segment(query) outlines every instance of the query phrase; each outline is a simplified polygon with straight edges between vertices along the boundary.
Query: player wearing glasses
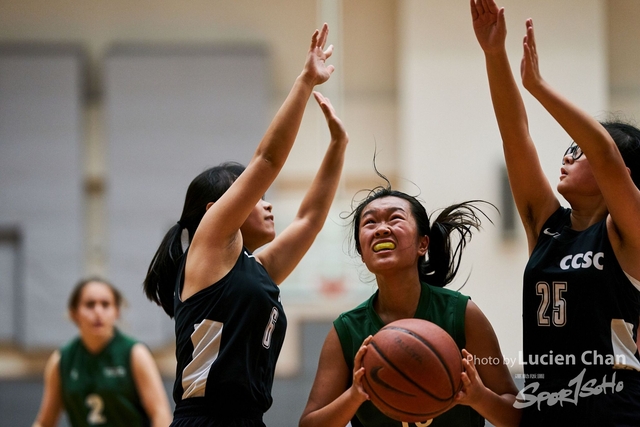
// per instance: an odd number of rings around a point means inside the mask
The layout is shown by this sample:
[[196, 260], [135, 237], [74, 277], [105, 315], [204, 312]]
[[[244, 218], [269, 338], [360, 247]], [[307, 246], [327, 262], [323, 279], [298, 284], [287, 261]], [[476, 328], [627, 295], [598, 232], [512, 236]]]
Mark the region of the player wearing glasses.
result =
[[526, 383], [516, 404], [524, 409], [521, 426], [640, 426], [640, 364], [636, 343], [640, 304], [640, 129], [615, 121], [600, 123], [559, 94], [541, 77], [532, 19], [527, 20], [521, 71], [522, 84], [559, 123], [574, 141], [564, 155], [557, 189], [571, 207], [562, 207], [542, 169], [535, 146], [529, 133], [527, 115], [510, 67], [505, 47], [506, 31], [504, 9], [497, 7], [494, 0], [470, 0], [475, 34], [484, 53], [492, 100], [501, 135], [512, 192], [526, 233], [530, 257], [524, 273], [523, 302], [523, 355]]

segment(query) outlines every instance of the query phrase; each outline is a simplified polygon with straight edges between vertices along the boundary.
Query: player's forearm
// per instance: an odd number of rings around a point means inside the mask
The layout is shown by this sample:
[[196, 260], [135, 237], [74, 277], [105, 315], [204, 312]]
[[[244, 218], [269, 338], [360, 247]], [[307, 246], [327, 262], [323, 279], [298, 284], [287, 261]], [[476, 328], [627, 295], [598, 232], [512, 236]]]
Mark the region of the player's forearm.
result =
[[304, 218], [311, 224], [317, 227], [317, 232], [319, 232], [323, 225], [338, 188], [344, 163], [345, 152], [348, 141], [346, 134], [344, 137], [331, 142], [324, 157], [320, 167], [300, 206], [297, 214], [297, 218]]
[[345, 427], [351, 420], [360, 406], [363, 402], [354, 391], [350, 388], [331, 403], [321, 408], [303, 415], [299, 423], [299, 427]]
[[503, 51], [486, 56], [486, 66], [492, 103], [501, 136], [505, 145], [506, 150], [509, 144], [515, 144], [525, 142], [528, 138], [528, 119], [523, 100], [512, 72], [506, 51]]
[[615, 145], [609, 134], [597, 120], [569, 100], [544, 81], [540, 81], [538, 84], [527, 88], [529, 91], [563, 128], [569, 135], [593, 161], [605, 156], [610, 151], [615, 151]]
[[159, 413], [152, 417], [151, 418], [151, 427], [167, 427], [171, 424], [172, 420], [172, 415], [168, 412], [162, 412], [164, 413]]
[[294, 143], [296, 137], [301, 123], [305, 108], [313, 89], [313, 83], [309, 82], [302, 74], [296, 80], [290, 92], [271, 123], [259, 145], [254, 156], [272, 164], [279, 170], [284, 164]]

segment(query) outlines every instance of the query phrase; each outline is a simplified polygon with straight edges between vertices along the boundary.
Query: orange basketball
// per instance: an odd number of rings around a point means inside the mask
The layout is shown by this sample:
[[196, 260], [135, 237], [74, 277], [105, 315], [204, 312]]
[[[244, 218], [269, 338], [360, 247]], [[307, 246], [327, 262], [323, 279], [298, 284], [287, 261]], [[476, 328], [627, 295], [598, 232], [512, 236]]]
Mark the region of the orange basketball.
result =
[[399, 421], [410, 422], [417, 422], [429, 420], [444, 412], [453, 406], [454, 397], [462, 387], [461, 374], [463, 370], [461, 352], [451, 336], [440, 327], [426, 320], [412, 318], [398, 320], [387, 325], [374, 335], [363, 358], [363, 364], [365, 371], [362, 382], [365, 390], [376, 407], [387, 416]]

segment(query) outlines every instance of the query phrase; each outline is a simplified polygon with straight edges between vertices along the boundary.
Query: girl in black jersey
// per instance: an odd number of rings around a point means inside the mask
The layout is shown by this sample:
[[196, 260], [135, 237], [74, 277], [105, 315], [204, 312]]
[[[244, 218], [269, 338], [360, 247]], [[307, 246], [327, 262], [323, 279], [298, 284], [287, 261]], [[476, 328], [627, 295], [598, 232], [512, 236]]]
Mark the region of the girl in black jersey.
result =
[[[208, 170], [197, 176], [189, 186], [180, 220], [166, 235], [151, 263], [144, 284], [145, 293], [175, 319], [177, 368], [174, 389], [175, 408], [173, 426], [263, 426], [262, 417], [272, 403], [271, 390], [276, 362], [285, 335], [286, 319], [280, 302], [278, 285], [288, 276], [304, 255], [323, 226], [339, 182], [348, 136], [328, 99], [314, 91], [314, 95], [327, 120], [332, 138], [322, 163], [292, 224], [279, 236], [275, 237], [272, 206], [262, 198], [283, 166], [294, 142], [308, 100], [315, 86], [328, 80], [335, 67], [324, 63], [331, 55], [333, 47], [324, 48], [328, 33], [327, 24], [313, 34], [304, 68], [268, 129], [246, 169], [235, 163], [226, 163]], [[180, 238], [184, 229], [189, 237], [189, 248], [183, 253]], [[257, 254], [253, 252], [267, 243], [271, 243]]]
[[534, 144], [529, 133], [526, 112], [510, 68], [505, 46], [506, 32], [504, 9], [497, 7], [494, 0], [470, 0], [475, 34], [484, 52], [493, 104], [501, 134], [512, 192], [526, 232], [530, 256], [524, 277], [523, 300], [523, 356], [526, 384], [519, 396], [519, 406], [524, 408], [522, 426], [640, 426], [640, 363], [636, 342], [640, 309], [640, 148], [640, 131], [635, 127], [619, 122], [600, 123], [557, 93], [540, 75], [532, 19], [527, 20], [521, 71], [523, 85], [559, 123], [574, 141], [564, 154], [557, 191], [570, 203], [570, 209], [561, 206], [542, 170]]

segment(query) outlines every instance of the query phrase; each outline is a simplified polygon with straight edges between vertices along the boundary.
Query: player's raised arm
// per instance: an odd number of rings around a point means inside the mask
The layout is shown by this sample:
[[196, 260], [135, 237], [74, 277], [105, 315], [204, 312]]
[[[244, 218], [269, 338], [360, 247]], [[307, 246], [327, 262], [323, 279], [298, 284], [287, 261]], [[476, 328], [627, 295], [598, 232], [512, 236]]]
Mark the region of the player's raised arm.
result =
[[[609, 233], [617, 257], [625, 271], [636, 278], [640, 277], [640, 269], [638, 261], [640, 257], [640, 229], [637, 225], [637, 220], [640, 216], [640, 191], [635, 182], [640, 182], [640, 156], [634, 156], [633, 151], [638, 149], [640, 132], [632, 126], [617, 122], [608, 122], [603, 125], [551, 87], [542, 77], [539, 68], [539, 60], [533, 24], [530, 18], [526, 23], [526, 35], [523, 41], [522, 77], [524, 86], [542, 105], [567, 132], [587, 159], [609, 213], [608, 224]], [[619, 148], [619, 143], [625, 151], [627, 162], [636, 169], [633, 171], [627, 166]], [[578, 215], [581, 208], [577, 203], [574, 210]], [[573, 162], [572, 156], [566, 156], [565, 161]], [[611, 134], [620, 139], [617, 143]]]
[[470, 0], [474, 31], [477, 39], [485, 55], [485, 60], [492, 102], [501, 135], [510, 184], [518, 211], [526, 232], [530, 253], [545, 220], [559, 207], [559, 203], [542, 169], [535, 146], [530, 135], [527, 115], [523, 101], [512, 72], [505, 45], [507, 33], [504, 8], [498, 8], [494, 0]]
[[314, 92], [314, 96], [322, 111], [325, 116], [330, 133], [330, 141], [321, 164], [311, 185], [307, 191], [294, 220], [271, 244], [258, 254], [260, 260], [276, 283], [280, 283], [288, 276], [308, 250], [323, 226], [337, 190], [344, 162], [345, 151], [349, 138], [343, 123], [337, 115], [329, 99], [318, 92]]

